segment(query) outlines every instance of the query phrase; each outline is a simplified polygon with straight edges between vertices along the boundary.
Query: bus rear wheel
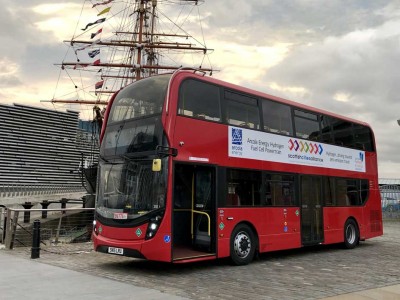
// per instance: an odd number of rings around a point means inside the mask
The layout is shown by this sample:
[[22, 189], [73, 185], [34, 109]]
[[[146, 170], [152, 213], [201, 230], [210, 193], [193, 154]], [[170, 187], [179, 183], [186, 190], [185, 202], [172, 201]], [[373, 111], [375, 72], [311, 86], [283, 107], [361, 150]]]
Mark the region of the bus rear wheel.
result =
[[254, 234], [252, 230], [248, 225], [244, 224], [239, 224], [232, 233], [231, 237], [230, 250], [230, 254], [232, 262], [236, 265], [245, 265], [251, 262], [254, 256], [256, 248], [256, 239]]
[[344, 231], [344, 245], [346, 249], [352, 249], [356, 247], [358, 245], [359, 241], [359, 232], [358, 227], [356, 223], [353, 219], [348, 219], [345, 224]]

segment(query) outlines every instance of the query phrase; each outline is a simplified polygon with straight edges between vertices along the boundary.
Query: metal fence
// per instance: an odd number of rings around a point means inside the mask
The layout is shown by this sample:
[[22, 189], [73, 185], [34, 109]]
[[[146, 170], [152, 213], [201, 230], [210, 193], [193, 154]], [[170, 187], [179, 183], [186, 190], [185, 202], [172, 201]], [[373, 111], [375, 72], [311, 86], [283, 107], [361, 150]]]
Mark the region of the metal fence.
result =
[[40, 243], [47, 246], [68, 243], [86, 242], [90, 240], [92, 230], [94, 215], [94, 208], [63, 208], [41, 209], [28, 209], [6, 208], [1, 208], [1, 212], [0, 223], [4, 225], [1, 228], [1, 242], [5, 244], [6, 249], [12, 249], [15, 247], [31, 247], [33, 239], [33, 226], [35, 222], [40, 222]]
[[2, 184], [0, 187], [0, 198], [17, 197], [38, 196], [63, 194], [84, 192], [86, 190], [81, 184], [60, 186], [61, 185], [35, 185], [13, 184]]
[[382, 184], [381, 183], [380, 188], [382, 203], [382, 208], [383, 218], [387, 219], [400, 218], [400, 185], [396, 183], [389, 182], [386, 184]]

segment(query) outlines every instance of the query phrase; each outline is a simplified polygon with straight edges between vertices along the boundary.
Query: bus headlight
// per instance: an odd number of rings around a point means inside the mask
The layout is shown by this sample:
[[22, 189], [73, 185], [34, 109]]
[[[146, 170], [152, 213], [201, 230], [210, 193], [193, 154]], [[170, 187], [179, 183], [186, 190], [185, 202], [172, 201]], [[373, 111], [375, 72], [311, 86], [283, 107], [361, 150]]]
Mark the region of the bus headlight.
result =
[[96, 220], [93, 220], [93, 231], [97, 236], [98, 233], [96, 225]]
[[148, 224], [146, 235], [146, 239], [150, 239], [153, 238], [156, 233], [158, 229], [162, 218], [160, 217], [162, 216], [157, 216], [155, 217], [150, 219], [149, 226]]

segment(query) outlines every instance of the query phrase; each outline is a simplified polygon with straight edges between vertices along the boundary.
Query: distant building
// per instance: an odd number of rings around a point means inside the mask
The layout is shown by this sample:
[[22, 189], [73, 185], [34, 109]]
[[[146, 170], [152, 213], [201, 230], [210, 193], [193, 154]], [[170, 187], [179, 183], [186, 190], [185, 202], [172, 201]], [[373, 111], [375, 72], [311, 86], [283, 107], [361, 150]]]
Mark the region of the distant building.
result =
[[8, 204], [20, 200], [42, 200], [46, 197], [60, 198], [64, 195], [85, 194], [86, 191], [82, 184], [82, 180], [79, 170], [82, 160], [88, 159], [92, 153], [98, 152], [98, 143], [92, 143], [96, 133], [90, 121], [79, 121], [79, 112], [67, 110], [63, 112], [17, 104], [12, 105], [0, 105], [0, 204]]

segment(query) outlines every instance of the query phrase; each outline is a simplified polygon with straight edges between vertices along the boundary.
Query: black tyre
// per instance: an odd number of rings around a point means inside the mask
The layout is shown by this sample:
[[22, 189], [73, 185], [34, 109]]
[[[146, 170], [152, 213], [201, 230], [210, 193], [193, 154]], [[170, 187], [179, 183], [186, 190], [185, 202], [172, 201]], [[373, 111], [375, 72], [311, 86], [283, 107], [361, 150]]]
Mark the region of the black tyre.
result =
[[230, 254], [232, 262], [236, 265], [245, 265], [249, 263], [253, 260], [256, 248], [256, 239], [254, 234], [252, 230], [248, 225], [244, 224], [239, 224], [233, 231], [231, 236], [230, 249]]
[[353, 219], [348, 219], [345, 224], [344, 231], [344, 245], [346, 249], [352, 249], [356, 247], [358, 245], [359, 241], [359, 232], [358, 227], [356, 223]]

